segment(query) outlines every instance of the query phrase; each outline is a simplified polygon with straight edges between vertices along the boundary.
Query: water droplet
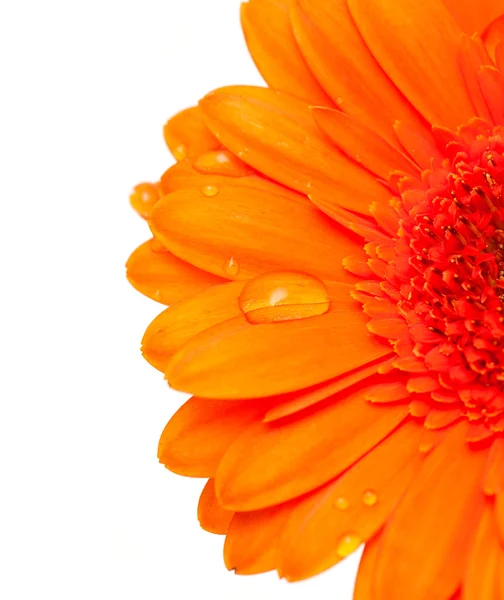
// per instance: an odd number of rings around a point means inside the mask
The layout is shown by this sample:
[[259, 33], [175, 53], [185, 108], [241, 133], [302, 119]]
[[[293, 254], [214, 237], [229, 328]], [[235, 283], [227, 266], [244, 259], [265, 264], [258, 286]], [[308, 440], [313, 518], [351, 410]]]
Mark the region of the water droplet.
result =
[[349, 502], [346, 498], [342, 497], [338, 497], [335, 502], [335, 506], [340, 510], [344, 510], [348, 509], [349, 506]]
[[351, 533], [341, 538], [338, 544], [337, 553], [339, 557], [344, 558], [348, 556], [356, 550], [363, 543], [361, 538], [357, 534]]
[[378, 499], [378, 497], [377, 493], [372, 490], [368, 490], [364, 492], [362, 499], [363, 499], [363, 503], [367, 506], [373, 506], [377, 503]]
[[180, 144], [172, 150], [172, 153], [174, 157], [177, 161], [180, 161], [186, 159], [188, 154], [186, 146], [184, 144]]
[[210, 184], [202, 187], [201, 190], [204, 195], [208, 197], [212, 197], [216, 196], [219, 192], [219, 188], [215, 185]]
[[267, 273], [260, 275], [246, 284], [239, 298], [240, 307], [249, 322], [255, 324], [267, 323], [306, 318], [324, 314], [330, 309], [330, 298], [327, 290], [322, 281], [315, 277], [304, 273], [287, 271]]
[[343, 102], [343, 98], [341, 97], [337, 97], [336, 99], [336, 103], [339, 105], [341, 105]]
[[231, 257], [227, 262], [224, 267], [225, 274], [230, 277], [234, 277], [238, 274], [239, 270], [239, 265], [237, 260], [235, 257]]

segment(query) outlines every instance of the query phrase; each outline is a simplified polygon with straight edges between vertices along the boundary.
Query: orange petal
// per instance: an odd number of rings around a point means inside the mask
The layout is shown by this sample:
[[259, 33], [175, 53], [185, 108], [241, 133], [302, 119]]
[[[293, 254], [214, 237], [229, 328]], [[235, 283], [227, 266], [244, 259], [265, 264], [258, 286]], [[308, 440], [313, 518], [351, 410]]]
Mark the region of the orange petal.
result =
[[476, 533], [469, 559], [467, 570], [465, 575], [462, 596], [463, 600], [498, 600], [499, 596], [498, 583], [498, 560], [501, 550], [494, 522], [493, 506], [488, 500]]
[[353, 600], [369, 600], [373, 598], [373, 577], [380, 550], [382, 537], [380, 533], [366, 543], [365, 548], [359, 566], [353, 598]]
[[484, 489], [486, 494], [493, 495], [504, 491], [504, 438], [501, 437], [496, 439], [493, 443], [489, 454], [486, 474], [485, 476]]
[[176, 257], [164, 248], [155, 240], [149, 240], [136, 249], [127, 261], [127, 277], [133, 287], [145, 295], [163, 304], [169, 305], [225, 281], [221, 278], [201, 270]]
[[365, 327], [366, 317], [354, 303], [346, 301], [337, 301], [333, 299], [331, 309], [327, 314], [306, 319], [262, 325], [252, 325], [244, 318], [236, 318], [211, 328], [193, 338], [174, 356], [168, 368], [167, 377], [173, 388], [207, 397], [228, 398], [254, 398], [286, 393], [309, 387], [336, 377], [389, 354], [390, 348], [368, 333]]
[[[504, 9], [499, 8], [501, 16], [493, 21], [486, 30], [483, 36], [483, 40], [491, 58], [495, 61], [496, 57], [496, 49], [504, 41]], [[494, 2], [494, 0], [485, 0], [492, 2], [497, 7], [499, 6], [499, 2], [502, 3], [502, 0], [498, 2]]]
[[215, 493], [214, 479], [209, 479], [204, 487], [199, 500], [197, 513], [199, 522], [202, 528], [208, 532], [221, 535], [226, 533], [234, 513], [221, 508], [218, 503]]
[[277, 398], [278, 403], [265, 414], [264, 422], [271, 422], [296, 413], [325, 399], [377, 373], [382, 366], [387, 362], [381, 359], [379, 361], [347, 374], [313, 388], [292, 394], [290, 399], [285, 401], [281, 400], [281, 396]]
[[504, 544], [504, 492], [500, 491], [496, 497], [495, 502], [495, 514], [497, 523], [497, 527], [500, 538], [501, 544]]
[[169, 149], [176, 160], [183, 160], [189, 157], [196, 156], [210, 150], [216, 149], [220, 147], [218, 140], [213, 136], [203, 121], [201, 111], [198, 107], [192, 107], [182, 111], [170, 119], [166, 124], [164, 128], [164, 138]]
[[452, 430], [431, 453], [427, 455], [421, 468], [384, 532], [383, 544], [376, 570], [375, 600], [444, 600], [452, 596], [460, 586], [471, 542], [483, 508], [483, 495], [481, 489], [481, 480], [487, 452], [472, 450], [465, 441], [466, 427], [465, 422]]
[[312, 113], [317, 124], [322, 130], [335, 144], [341, 150], [351, 158], [365, 167], [376, 175], [386, 180], [392, 171], [399, 170], [418, 175], [418, 167], [381, 137], [357, 119], [338, 111], [325, 108], [313, 108]]
[[165, 372], [166, 365], [173, 355], [177, 351], [190, 339], [201, 332], [217, 324], [238, 316], [242, 315], [238, 302], [238, 298], [243, 288], [243, 283], [237, 282], [212, 287], [194, 296], [174, 305], [157, 316], [147, 329], [142, 340], [142, 352], [144, 357], [149, 363], [160, 371]]
[[237, 574], [248, 575], [266, 572], [275, 569], [278, 563], [277, 554], [279, 535], [290, 513], [292, 502], [253, 512], [236, 513], [228, 530], [224, 547], [224, 558], [226, 566], [229, 570], [234, 570]]
[[496, 68], [489, 66], [483, 66], [478, 73], [478, 77], [482, 93], [490, 112], [494, 123], [500, 125], [504, 124], [504, 75]]
[[484, 99], [478, 79], [478, 72], [481, 66], [491, 64], [491, 60], [481, 39], [464, 35], [461, 39], [460, 46], [460, 63], [462, 71], [469, 94], [476, 110], [476, 114], [488, 121], [491, 121], [491, 116], [487, 104]]
[[130, 204], [141, 217], [145, 219], [149, 219], [153, 208], [162, 196], [162, 187], [160, 182], [158, 183], [142, 183], [136, 186], [130, 196]]
[[396, 121], [394, 124], [394, 130], [402, 146], [414, 161], [423, 169], [431, 169], [433, 158], [440, 164], [442, 160], [442, 155], [436, 145], [432, 135], [429, 131], [428, 133], [419, 132], [417, 127], [412, 127], [410, 123], [402, 121]]
[[344, 112], [358, 118], [361, 122], [397, 148], [397, 141], [393, 135], [392, 126], [395, 119], [410, 121], [416, 125], [416, 129], [420, 131], [425, 129], [419, 116], [382, 70], [363, 41], [348, 10], [346, 0], [292, 0], [291, 16], [294, 32], [303, 53], [311, 69], [322, 85]]
[[275, 180], [304, 194], [316, 192], [328, 198], [335, 204], [366, 214], [370, 201], [388, 197], [385, 188], [378, 183], [372, 175], [334, 149], [314, 122], [308, 104], [291, 96], [263, 88], [236, 86], [221, 89], [206, 96], [200, 103], [207, 124], [222, 143], [254, 168]]
[[192, 189], [179, 191], [165, 197], [156, 206], [153, 212], [150, 225], [157, 238], [176, 255], [201, 268], [220, 276], [232, 279], [248, 279], [266, 271], [277, 270], [296, 270], [308, 272], [323, 279], [345, 281], [353, 280], [343, 267], [342, 261], [345, 256], [359, 247], [352, 234], [345, 235], [345, 230], [329, 219], [305, 198], [297, 194], [278, 187], [278, 195], [244, 186], [237, 180], [232, 184], [213, 188], [215, 196], [205, 197], [204, 192]]
[[443, 0], [445, 4], [457, 21], [462, 29], [469, 34], [476, 32], [482, 33], [489, 24], [495, 19], [504, 13], [504, 3], [500, 0], [478, 0], [478, 3], [473, 0]]
[[453, 18], [439, 0], [374, 0], [372, 10], [369, 9], [369, 0], [348, 0], [349, 8], [364, 39], [380, 64], [403, 93], [430, 123], [455, 128], [475, 115], [459, 68], [458, 57], [460, 30]]
[[213, 477], [220, 462], [227, 449], [241, 433], [255, 421], [261, 418], [265, 407], [259, 403], [241, 402], [230, 402], [218, 400], [207, 400], [196, 397], [192, 397], [174, 414], [166, 426], [161, 436], [158, 451], [158, 458], [168, 469], [178, 474], [193, 477]]
[[412, 479], [421, 459], [418, 445], [423, 427], [411, 422], [401, 426], [338, 479], [298, 502], [292, 510], [289, 520], [282, 534], [281, 549], [280, 573], [290, 581], [305, 579], [325, 570], [342, 560], [352, 551], [375, 535], [392, 512]]
[[385, 409], [370, 404], [362, 398], [367, 388], [361, 386], [358, 390], [339, 396], [296, 419], [274, 424], [260, 423], [247, 430], [230, 448], [220, 465], [216, 481], [217, 494], [222, 505], [230, 509], [243, 510], [255, 510], [283, 502], [312, 490], [335, 477], [351, 465], [388, 435], [407, 415], [407, 406], [395, 406]]
[[241, 18], [242, 26], [249, 51], [258, 69], [270, 87], [308, 100], [314, 104], [325, 106], [335, 106], [331, 100], [323, 90], [308, 67], [298, 47], [292, 31], [289, 15], [289, 0], [250, 0], [242, 4], [241, 11]]

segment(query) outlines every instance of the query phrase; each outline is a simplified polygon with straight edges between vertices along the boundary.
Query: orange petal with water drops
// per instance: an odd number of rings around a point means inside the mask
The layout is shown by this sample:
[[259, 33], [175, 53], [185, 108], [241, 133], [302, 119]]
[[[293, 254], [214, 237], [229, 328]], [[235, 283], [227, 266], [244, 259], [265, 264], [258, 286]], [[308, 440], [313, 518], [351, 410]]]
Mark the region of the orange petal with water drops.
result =
[[371, 11], [368, 0], [348, 0], [348, 4], [357, 26], [367, 44], [382, 67], [392, 80], [417, 109], [430, 123], [455, 128], [475, 115], [459, 66], [458, 59], [460, 29], [448, 11], [439, 0], [375, 0]]
[[504, 13], [504, 4], [503, 0], [483, 0], [476, 2], [473, 0], [443, 0], [445, 4], [460, 26], [466, 33], [471, 34], [476, 32], [482, 33], [489, 24], [495, 19]]
[[241, 315], [238, 300], [244, 284], [240, 282], [235, 282], [222, 285], [214, 286], [170, 307], [155, 318], [145, 332], [142, 342], [142, 352], [145, 359], [153, 366], [164, 373], [172, 356], [187, 342], [196, 335], [217, 324]]
[[227, 398], [255, 398], [287, 393], [306, 388], [336, 377], [389, 354], [391, 349], [367, 331], [365, 325], [366, 318], [354, 301], [340, 301], [332, 295], [330, 312], [325, 315], [279, 323], [252, 325], [242, 316], [222, 323], [197, 335], [180, 349], [168, 366], [167, 377], [172, 388], [206, 397]]
[[346, 472], [340, 478], [298, 501], [282, 534], [280, 573], [290, 581], [305, 579], [323, 571], [336, 564], [377, 533], [392, 512], [407, 488], [420, 464], [421, 456], [418, 447], [422, 427], [410, 421], [400, 427]]
[[475, 529], [478, 525], [483, 508], [483, 496], [481, 486], [486, 452], [472, 450], [465, 441], [467, 425], [463, 423], [454, 428], [425, 459], [413, 482], [389, 522], [383, 534], [383, 542], [375, 573], [375, 600], [382, 600], [445, 600], [453, 595], [461, 584]]
[[312, 111], [315, 121], [324, 133], [333, 141], [336, 146], [348, 156], [382, 179], [387, 180], [392, 170], [401, 170], [417, 176], [419, 169], [403, 154], [356, 118], [339, 111], [315, 107]]
[[158, 458], [168, 469], [178, 474], [193, 477], [213, 477], [222, 458], [228, 448], [242, 432], [264, 414], [265, 406], [261, 403], [239, 402], [228, 402], [220, 400], [207, 400], [193, 396], [174, 414], [166, 426], [161, 436], [158, 451]]
[[496, 59], [496, 49], [504, 41], [504, 10], [501, 10], [500, 14], [502, 15], [491, 23], [485, 31], [483, 35], [483, 40], [491, 58], [495, 61]]
[[136, 186], [130, 196], [130, 204], [134, 209], [142, 218], [146, 219], [150, 218], [152, 210], [163, 194], [161, 183], [142, 183]]
[[481, 66], [492, 64], [490, 57], [481, 39], [465, 35], [461, 37], [459, 61], [466, 85], [477, 115], [491, 122], [491, 116], [486, 102], [483, 96], [478, 79], [478, 72]]
[[379, 533], [366, 543], [359, 565], [354, 592], [353, 600], [370, 600], [373, 596], [373, 579], [375, 567], [379, 555], [381, 543], [381, 533]]
[[267, 572], [276, 568], [278, 563], [278, 544], [281, 531], [288, 517], [293, 503], [292, 502], [256, 511], [236, 513], [232, 521], [227, 534], [224, 547], [224, 558], [226, 566], [229, 570], [233, 570], [238, 574], [247, 575]]
[[156, 206], [151, 217], [150, 226], [156, 237], [174, 254], [196, 266], [217, 275], [231, 279], [248, 279], [266, 271], [277, 270], [296, 270], [305, 271], [323, 279], [342, 281], [354, 281], [342, 265], [342, 258], [359, 247], [352, 234], [333, 222], [302, 196], [278, 187], [278, 194], [243, 186], [238, 179], [235, 183], [224, 186], [212, 186], [212, 196], [208, 198], [208, 191], [193, 189], [179, 191], [164, 197]]
[[340, 474], [380, 442], [403, 421], [407, 414], [407, 407], [399, 405], [384, 409], [366, 402], [363, 397], [367, 388], [362, 387], [352, 392], [340, 395], [304, 414], [302, 419], [291, 419], [275, 423], [258, 423], [243, 433], [229, 449], [219, 467], [216, 479], [217, 494], [222, 505], [230, 509], [241, 510], [255, 510], [290, 500], [314, 489]]
[[235, 513], [221, 508], [218, 503], [215, 493], [215, 479], [209, 479], [204, 487], [199, 500], [197, 512], [199, 523], [203, 529], [211, 533], [223, 535], [228, 531], [229, 525]]
[[201, 154], [207, 151], [216, 149], [220, 147], [218, 140], [214, 137], [205, 124], [202, 118], [201, 110], [197, 106], [183, 110], [171, 118], [166, 124], [163, 130], [165, 141], [170, 151], [176, 160], [183, 160], [187, 158]]
[[315, 192], [326, 197], [333, 203], [366, 214], [370, 201], [388, 198], [387, 190], [376, 181], [375, 177], [334, 148], [313, 121], [310, 109], [306, 102], [270, 89], [256, 87], [237, 86], [220, 89], [208, 95], [200, 102], [206, 123], [224, 145], [257, 170], [271, 178], [293, 189], [306, 194]]
[[311, 275], [297, 271], [276, 271], [265, 273], [247, 282], [240, 295], [239, 300], [240, 307], [249, 322], [255, 324], [280, 322], [321, 315], [329, 311], [331, 302], [329, 291], [322, 281]]
[[499, 596], [498, 581], [498, 566], [499, 554], [504, 551], [500, 546], [495, 526], [492, 502], [487, 501], [472, 546], [464, 579], [462, 600], [498, 600]]
[[224, 279], [201, 270], [178, 258], [164, 248], [157, 240], [153, 239], [146, 242], [137, 248], [129, 258], [126, 265], [127, 271], [127, 277], [133, 287], [145, 295], [163, 304], [170, 305], [210, 287], [224, 282]]
[[484, 490], [487, 495], [496, 495], [497, 493], [504, 492], [504, 438], [501, 437], [496, 439], [493, 443], [489, 453], [486, 473], [484, 483]]
[[264, 422], [271, 422], [299, 412], [337, 393], [378, 373], [380, 368], [386, 364], [386, 360], [381, 359], [371, 364], [319, 385], [300, 392], [296, 392], [290, 395], [289, 399], [277, 397], [277, 402], [266, 414], [264, 418]]
[[493, 121], [496, 125], [504, 125], [504, 75], [496, 68], [489, 66], [483, 66], [478, 73], [478, 77], [482, 93], [491, 114]]
[[292, 0], [291, 5], [291, 15], [294, 32], [303, 53], [314, 74], [332, 98], [344, 112], [355, 117], [390, 143], [397, 146], [397, 142], [391, 127], [395, 119], [411, 121], [419, 132], [424, 131], [425, 127], [418, 114], [381, 69], [362, 39], [349, 12], [346, 0]]
[[250, 0], [241, 5], [241, 20], [242, 26], [249, 51], [258, 69], [270, 87], [308, 100], [314, 104], [325, 106], [335, 106], [332, 101], [323, 90], [308, 67], [300, 51], [293, 34], [289, 14], [289, 0]]

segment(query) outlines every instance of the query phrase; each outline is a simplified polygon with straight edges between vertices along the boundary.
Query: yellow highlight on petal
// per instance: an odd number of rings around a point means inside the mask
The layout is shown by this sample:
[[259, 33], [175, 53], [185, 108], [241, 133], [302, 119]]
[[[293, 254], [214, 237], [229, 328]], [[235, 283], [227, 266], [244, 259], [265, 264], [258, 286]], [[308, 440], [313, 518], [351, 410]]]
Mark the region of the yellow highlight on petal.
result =
[[344, 558], [348, 556], [354, 552], [363, 542], [361, 538], [357, 534], [351, 533], [344, 536], [339, 542], [337, 549], [337, 553], [339, 557]]
[[248, 282], [245, 286], [239, 298], [240, 307], [249, 322], [253, 324], [260, 324], [307, 318], [324, 314], [330, 309], [330, 298], [327, 290], [323, 282], [314, 276], [299, 272], [282, 271], [263, 274]]

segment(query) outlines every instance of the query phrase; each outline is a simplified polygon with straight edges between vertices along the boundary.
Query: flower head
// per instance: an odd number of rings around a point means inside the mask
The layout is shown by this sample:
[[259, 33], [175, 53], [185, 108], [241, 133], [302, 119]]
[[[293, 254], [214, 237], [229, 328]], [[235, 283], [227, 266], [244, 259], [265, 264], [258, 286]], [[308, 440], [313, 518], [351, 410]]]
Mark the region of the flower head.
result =
[[148, 328], [143, 341], [144, 358], [164, 373], [172, 387], [194, 395], [167, 424], [160, 441], [159, 458], [169, 469], [184, 475], [209, 478], [200, 498], [199, 519], [205, 530], [226, 534], [225, 565], [241, 574], [275, 570], [289, 580], [305, 579], [330, 567], [366, 543], [355, 593], [355, 600], [474, 600], [504, 598], [504, 2], [497, 0], [251, 0], [242, 6], [242, 23], [251, 54], [269, 87], [223, 87], [167, 122], [165, 140], [178, 162], [155, 183], [136, 187], [131, 204], [149, 222], [154, 238], [135, 251], [128, 264], [129, 280], [143, 293], [169, 306]]

